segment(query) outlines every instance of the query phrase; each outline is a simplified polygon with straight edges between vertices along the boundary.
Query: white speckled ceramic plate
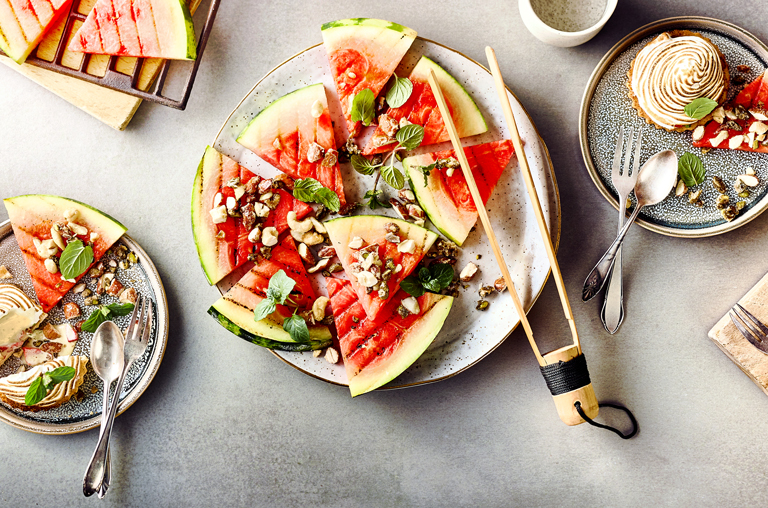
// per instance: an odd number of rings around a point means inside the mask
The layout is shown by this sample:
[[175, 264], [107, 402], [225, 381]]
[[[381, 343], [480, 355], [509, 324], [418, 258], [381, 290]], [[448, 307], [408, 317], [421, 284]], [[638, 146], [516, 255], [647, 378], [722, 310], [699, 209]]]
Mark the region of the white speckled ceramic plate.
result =
[[[155, 316], [147, 350], [128, 371], [118, 407], [118, 415], [129, 408], [144, 392], [154, 377], [162, 360], [168, 337], [168, 309], [164, 290], [155, 266], [141, 247], [126, 234], [117, 243], [124, 245], [137, 256], [138, 262], [127, 269], [118, 269], [117, 278], [127, 287], [132, 287], [154, 303]], [[81, 401], [73, 399], [55, 409], [36, 412], [20, 411], [0, 402], [0, 420], [22, 430], [45, 434], [67, 434], [85, 431], [100, 425], [103, 399], [103, 383], [94, 372], [89, 362], [84, 384], [80, 388]], [[27, 294], [34, 297], [34, 289], [9, 221], [0, 223], [0, 263], [9, 269], [14, 278], [2, 281], [16, 284]], [[91, 332], [80, 332], [73, 354], [89, 357], [90, 353]], [[61, 302], [75, 301], [81, 307], [84, 317], [88, 316], [93, 308], [84, 306], [80, 295], [69, 293]], [[11, 357], [0, 369], [0, 377], [14, 373], [18, 365], [18, 359]], [[48, 319], [53, 323], [66, 322], [60, 304], [50, 310]], [[114, 320], [123, 330], [128, 326], [128, 316]], [[102, 303], [111, 303], [117, 298], [102, 296]], [[93, 290], [96, 284], [87, 281], [88, 287]], [[112, 259], [108, 253], [103, 259]]]
[[[702, 196], [705, 206], [701, 208], [689, 204], [686, 198], [672, 195], [660, 204], [643, 208], [637, 220], [640, 225], [655, 232], [677, 237], [704, 237], [720, 234], [737, 228], [754, 219], [768, 207], [768, 155], [723, 149], [714, 149], [704, 155], [700, 149], [692, 146], [691, 133], [666, 132], [646, 123], [632, 107], [627, 88], [627, 72], [636, 54], [658, 34], [671, 30], [690, 30], [700, 33], [711, 40], [725, 56], [729, 66], [732, 82], [729, 98], [733, 97], [743, 86], [733, 84], [733, 77], [741, 78], [749, 82], [761, 74], [768, 65], [768, 47], [750, 33], [732, 24], [715, 19], [699, 17], [681, 17], [661, 20], [642, 27], [628, 35], [613, 47], [598, 64], [589, 81], [581, 104], [580, 133], [581, 150], [587, 169], [599, 191], [614, 207], [618, 207], [617, 196], [610, 176], [619, 125], [641, 127], [643, 133], [642, 162], [659, 150], [672, 149], [680, 156], [688, 151], [701, 157], [707, 172], [707, 177], [701, 187], [704, 191]], [[714, 205], [719, 193], [713, 188], [711, 176], [720, 176], [729, 188], [731, 202], [746, 201], [746, 206], [734, 221], [727, 223]], [[745, 199], [738, 197], [730, 184], [749, 167], [755, 168], [762, 183]], [[737, 65], [747, 65], [751, 69], [747, 72], [737, 71]]]
[[[503, 342], [520, 321], [508, 295], [490, 296], [490, 307], [484, 313], [475, 309], [480, 285], [491, 283], [501, 275], [480, 225], [468, 237], [456, 266], [459, 271], [469, 260], [478, 264], [480, 271], [457, 299], [440, 333], [426, 352], [407, 370], [384, 388], [397, 388], [438, 381], [456, 374], [472, 366]], [[277, 170], [235, 142], [236, 137], [255, 115], [280, 96], [313, 83], [324, 82], [329, 99], [329, 105], [335, 126], [337, 143], [345, 141], [348, 136], [331, 76], [325, 48], [320, 44], [303, 51], [279, 65], [258, 82], [226, 121], [214, 143], [215, 148], [262, 175], [274, 175]], [[490, 217], [526, 310], [531, 308], [546, 282], [550, 268], [522, 178], [514, 158], [503, 174], [488, 204]], [[490, 73], [478, 63], [451, 49], [418, 37], [399, 66], [396, 74], [406, 77], [422, 55], [428, 56], [449, 71], [472, 95], [489, 125], [489, 132], [462, 140], [466, 146], [502, 139], [508, 134]], [[559, 198], [549, 155], [530, 118], [514, 95], [509, 93], [528, 159], [555, 244], [560, 238]], [[311, 353], [291, 353], [276, 351], [276, 355], [287, 363], [312, 376], [336, 384], [347, 385], [343, 364], [331, 365], [322, 358], [314, 358]], [[372, 184], [372, 178], [359, 175], [347, 164], [341, 164], [348, 202], [361, 201], [364, 193]], [[225, 291], [243, 271], [239, 271], [218, 285], [220, 290]], [[450, 142], [419, 149], [413, 153], [448, 149]], [[371, 213], [366, 208], [358, 213]]]

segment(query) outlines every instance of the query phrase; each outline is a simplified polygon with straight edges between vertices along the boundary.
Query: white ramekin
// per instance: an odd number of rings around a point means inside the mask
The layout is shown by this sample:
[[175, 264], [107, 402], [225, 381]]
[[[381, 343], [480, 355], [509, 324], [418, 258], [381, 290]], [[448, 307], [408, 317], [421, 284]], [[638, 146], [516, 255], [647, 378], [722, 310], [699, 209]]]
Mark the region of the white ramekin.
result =
[[582, 44], [593, 38], [604, 26], [613, 13], [617, 5], [618, 0], [607, 0], [606, 9], [602, 17], [595, 25], [582, 31], [574, 32], [560, 31], [548, 25], [541, 20], [534, 11], [529, 0], [519, 0], [519, 9], [521, 17], [527, 29], [538, 39], [547, 44], [560, 47], [570, 47]]

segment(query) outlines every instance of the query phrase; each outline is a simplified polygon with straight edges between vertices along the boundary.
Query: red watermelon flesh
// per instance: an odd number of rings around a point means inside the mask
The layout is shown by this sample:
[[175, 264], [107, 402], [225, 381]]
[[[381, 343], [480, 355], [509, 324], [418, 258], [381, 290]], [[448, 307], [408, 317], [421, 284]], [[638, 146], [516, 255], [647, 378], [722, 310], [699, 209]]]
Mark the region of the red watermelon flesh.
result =
[[23, 63], [47, 32], [64, 13], [68, 12], [72, 0], [0, 0], [0, 49], [19, 64]]
[[[201, 163], [195, 180], [192, 204], [193, 231], [202, 265], [210, 283], [214, 284], [248, 260], [248, 255], [261, 247], [262, 243], [253, 244], [247, 239], [250, 231], [245, 228], [242, 218], [227, 216], [226, 221], [219, 224], [214, 224], [209, 211], [214, 207], [217, 194], [221, 192], [223, 205], [229, 197], [236, 198], [235, 189], [227, 185], [232, 179], [240, 178], [240, 185], [246, 186], [253, 178], [259, 178], [253, 172], [212, 148], [208, 147]], [[287, 216], [290, 211], [295, 211], [299, 220], [313, 212], [312, 208], [305, 203], [294, 199], [291, 194], [282, 189], [272, 189], [281, 197], [277, 206], [258, 227], [274, 227], [281, 233], [288, 229]], [[240, 205], [244, 204], [247, 197], [245, 193], [239, 200]]]
[[[706, 124], [704, 134], [702, 138], [693, 142], [694, 146], [706, 148], [730, 148], [730, 140], [737, 136], [742, 136], [742, 142], [734, 149], [745, 151], [768, 153], [768, 141], [765, 134], [763, 140], [756, 139], [758, 136], [749, 132], [762, 126], [757, 123], [768, 124], [768, 70], [763, 74], [745, 87], [730, 104], [725, 106], [726, 111], [741, 106], [750, 113], [749, 119], [738, 118], [731, 121], [736, 123], [741, 129], [728, 128], [723, 124], [713, 120]], [[721, 141], [714, 141], [724, 130], [729, 136]], [[751, 146], [750, 139], [754, 140]]]
[[403, 317], [397, 311], [401, 301], [410, 296], [401, 290], [381, 310], [375, 319], [369, 319], [350, 281], [326, 277], [326, 284], [329, 294], [342, 355], [352, 396], [358, 395], [380, 387], [395, 378], [413, 363], [426, 349], [440, 330], [452, 303], [452, 297], [427, 293], [417, 298], [421, 312]]

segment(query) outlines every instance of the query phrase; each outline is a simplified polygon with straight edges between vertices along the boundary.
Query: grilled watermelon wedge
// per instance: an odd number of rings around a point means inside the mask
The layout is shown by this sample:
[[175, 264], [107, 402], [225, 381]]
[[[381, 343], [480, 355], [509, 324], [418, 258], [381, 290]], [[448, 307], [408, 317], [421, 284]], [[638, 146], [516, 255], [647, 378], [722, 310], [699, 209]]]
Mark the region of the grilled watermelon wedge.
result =
[[[69, 221], [65, 217], [65, 212], [76, 211], [76, 218], [72, 222], [85, 228], [88, 232], [76, 236], [85, 244], [92, 244], [95, 264], [106, 252], [125, 232], [126, 228], [111, 217], [96, 209], [72, 199], [47, 195], [26, 195], [6, 199], [4, 201], [15, 236], [21, 250], [37, 296], [42, 308], [46, 312], [53, 308], [76, 283], [64, 280], [60, 272], [52, 273], [45, 267], [46, 257], [42, 257], [35, 243], [52, 239], [52, 227], [56, 224], [67, 225]], [[61, 256], [61, 250], [57, 250], [55, 257]], [[82, 278], [82, 274], [75, 279]]]
[[266, 348], [293, 351], [305, 351], [319, 349], [329, 346], [332, 340], [330, 330], [324, 325], [309, 325], [310, 342], [302, 343], [295, 342], [282, 327], [284, 319], [292, 315], [292, 311], [287, 307], [278, 304], [276, 311], [260, 321], [254, 321], [254, 308], [265, 298], [270, 278], [279, 270], [284, 270], [287, 275], [297, 283], [290, 297], [297, 305], [299, 310], [310, 309], [316, 297], [292, 238], [287, 236], [273, 248], [270, 259], [261, 258], [250, 271], [246, 274], [207, 311], [215, 318], [219, 323], [234, 334], [243, 339]]
[[727, 116], [722, 124], [713, 119], [705, 125], [703, 137], [693, 142], [694, 146], [705, 148], [726, 148], [745, 151], [768, 153], [768, 69], [763, 74], [743, 88], [737, 96], [731, 103], [724, 106], [726, 113], [731, 115], [732, 119]]
[[[478, 218], [478, 214], [461, 168], [432, 168], [427, 176], [422, 168], [428, 167], [437, 161], [449, 159], [456, 160], [454, 150], [449, 150], [407, 157], [402, 161], [414, 193], [432, 223], [444, 234], [458, 245], [462, 245]], [[514, 147], [509, 139], [463, 148], [482, 199], [487, 203], [502, 173], [514, 154]]]
[[69, 11], [72, 0], [0, 0], [0, 49], [13, 60], [20, 64], [24, 62], [33, 49], [37, 46], [47, 32], [63, 14]]
[[351, 117], [351, 102], [355, 95], [367, 87], [377, 97], [416, 38], [416, 31], [398, 24], [378, 19], [356, 18], [335, 21], [324, 24], [321, 29], [325, 48], [328, 55], [331, 70], [350, 135], [357, 136], [361, 128], [361, 122], [352, 122]]
[[[249, 255], [262, 246], [261, 241], [254, 244], [247, 239], [251, 230], [243, 220], [242, 211], [248, 200], [256, 199], [244, 191], [255, 178], [257, 183], [263, 180], [243, 166], [209, 146], [206, 150], [198, 169], [193, 188], [191, 217], [193, 233], [200, 261], [209, 283], [213, 285], [247, 261]], [[281, 197], [277, 206], [265, 219], [259, 219], [257, 224], [260, 228], [273, 226], [281, 233], [288, 228], [287, 213], [294, 210], [300, 220], [312, 212], [311, 206], [293, 198], [291, 194], [281, 189], [267, 191], [276, 193]], [[226, 203], [229, 197], [237, 200], [240, 217], [226, 216], [226, 222], [214, 223], [211, 210]]]
[[183, 0], [98, 0], [86, 19], [70, 42], [69, 49], [76, 52], [126, 56], [192, 60], [196, 59], [195, 34], [191, 15], [187, 6]]
[[[371, 319], [376, 320], [380, 311], [395, 295], [399, 290], [400, 282], [412, 272], [437, 238], [436, 234], [424, 228], [402, 220], [381, 216], [362, 215], [335, 219], [324, 223], [332, 245], [366, 313]], [[365, 282], [366, 274], [371, 273], [370, 262], [376, 265], [382, 274], [389, 270], [388, 279], [378, 281], [376, 289], [369, 292]], [[393, 229], [400, 242], [395, 243], [386, 239], [387, 233]], [[408, 240], [412, 242], [411, 248], [406, 252], [400, 252], [399, 246]], [[366, 261], [373, 254], [372, 261]], [[379, 287], [384, 288], [383, 292], [378, 291]]]
[[[343, 207], [346, 203], [342, 179], [337, 160], [336, 145], [324, 85], [320, 83], [302, 88], [286, 95], [272, 103], [255, 117], [237, 138], [237, 142], [244, 146], [272, 165], [296, 179], [311, 177], [336, 193]], [[309, 161], [314, 145], [318, 145], [326, 153], [322, 159]]]
[[[449, 137], [428, 81], [429, 70], [434, 70], [460, 137], [466, 137], [486, 132], [488, 127], [476, 103], [460, 83], [445, 70], [429, 58], [423, 56], [411, 73], [409, 78], [413, 84], [413, 90], [407, 101], [401, 107], [388, 109], [386, 115], [398, 122], [405, 117], [410, 123], [421, 125], [425, 132], [421, 147], [449, 140]], [[366, 155], [387, 152], [394, 148], [396, 142], [387, 142], [389, 138], [379, 126], [362, 153]]]
[[410, 296], [400, 289], [391, 301], [384, 306], [375, 319], [368, 318], [356, 292], [349, 281], [333, 278], [325, 278], [330, 298], [341, 351], [348, 379], [350, 391], [353, 397], [373, 390], [384, 385], [398, 376], [417, 360], [430, 345], [441, 329], [453, 303], [453, 297], [427, 293], [418, 298], [420, 312], [403, 317], [397, 312], [401, 300]]

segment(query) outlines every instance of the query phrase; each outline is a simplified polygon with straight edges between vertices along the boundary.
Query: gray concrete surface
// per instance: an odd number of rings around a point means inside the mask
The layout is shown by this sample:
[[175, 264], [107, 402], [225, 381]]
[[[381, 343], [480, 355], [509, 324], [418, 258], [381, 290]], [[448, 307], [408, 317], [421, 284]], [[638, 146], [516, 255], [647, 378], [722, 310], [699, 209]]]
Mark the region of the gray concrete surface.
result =
[[[609, 336], [600, 325], [597, 303], [580, 304], [580, 284], [615, 231], [615, 212], [594, 189], [581, 160], [577, 130], [579, 103], [589, 75], [602, 55], [625, 34], [648, 22], [675, 15], [707, 15], [736, 23], [768, 42], [768, 9], [759, 2], [621, 0], [612, 19], [597, 37], [580, 48], [562, 49], [545, 46], [524, 30], [515, 1], [366, 2], [350, 0], [315, 2], [224, 0], [188, 107], [185, 113], [144, 103], [126, 132], [114, 131], [3, 66], [0, 72], [0, 194], [53, 193], [76, 197], [119, 216], [155, 261], [163, 277], [171, 310], [171, 338], [159, 374], [142, 398], [116, 422], [113, 446], [114, 482], [105, 501], [82, 498], [81, 477], [99, 432], [57, 437], [34, 435], [4, 425], [0, 430], [0, 506], [190, 506], [326, 507], [683, 506], [764, 506], [767, 502], [768, 399], [706, 338], [707, 330], [768, 270], [768, 213], [733, 233], [697, 240], [667, 238], [636, 227], [630, 232], [625, 257], [627, 318], [619, 335]], [[419, 33], [484, 62], [484, 45], [494, 45], [508, 81], [537, 124], [553, 158], [562, 199], [562, 239], [559, 255], [598, 398], [622, 402], [634, 410], [642, 430], [631, 442], [585, 425], [570, 428], [560, 422], [521, 329], [471, 370], [437, 384], [350, 399], [347, 390], [309, 378], [260, 349], [226, 333], [204, 313], [217, 294], [202, 278], [191, 237], [188, 207], [191, 181], [201, 153], [237, 102], [265, 72], [294, 53], [320, 41], [319, 24], [328, 20], [362, 16], [390, 19], [418, 29]], [[543, 349], [564, 344], [568, 333], [551, 280], [530, 315]], [[624, 420], [606, 412], [605, 418], [620, 425]]]

